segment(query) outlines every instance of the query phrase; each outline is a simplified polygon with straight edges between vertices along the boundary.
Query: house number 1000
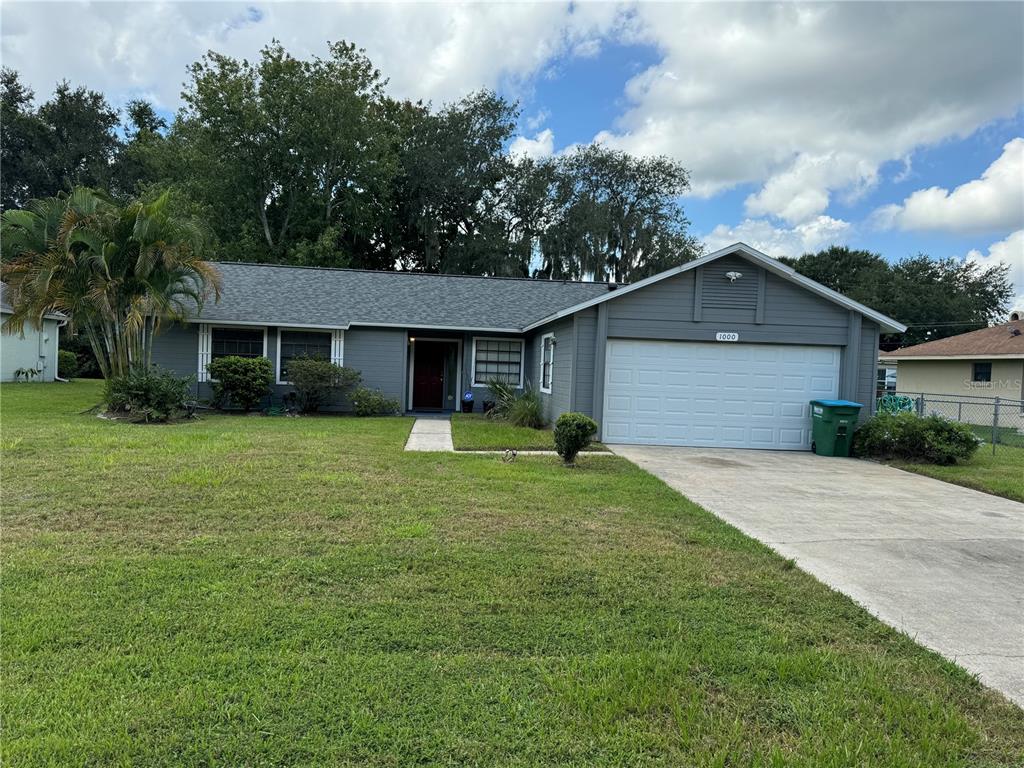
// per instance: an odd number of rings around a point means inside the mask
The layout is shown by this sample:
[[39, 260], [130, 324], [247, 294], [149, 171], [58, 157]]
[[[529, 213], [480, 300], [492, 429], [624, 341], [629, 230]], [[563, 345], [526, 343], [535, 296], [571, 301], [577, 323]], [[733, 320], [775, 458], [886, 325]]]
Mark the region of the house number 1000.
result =
[[739, 339], [739, 334], [735, 332], [717, 332], [716, 335], [716, 341], [725, 342], [737, 342]]

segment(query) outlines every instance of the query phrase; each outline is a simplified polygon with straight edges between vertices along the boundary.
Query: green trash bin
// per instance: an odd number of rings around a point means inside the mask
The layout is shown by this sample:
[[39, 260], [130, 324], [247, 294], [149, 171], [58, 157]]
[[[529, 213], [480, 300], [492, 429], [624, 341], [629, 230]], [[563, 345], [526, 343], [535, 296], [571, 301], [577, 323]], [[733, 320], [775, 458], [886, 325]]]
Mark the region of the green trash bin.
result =
[[846, 457], [850, 455], [853, 435], [862, 404], [845, 400], [811, 400], [812, 428], [812, 451], [818, 455], [829, 456]]

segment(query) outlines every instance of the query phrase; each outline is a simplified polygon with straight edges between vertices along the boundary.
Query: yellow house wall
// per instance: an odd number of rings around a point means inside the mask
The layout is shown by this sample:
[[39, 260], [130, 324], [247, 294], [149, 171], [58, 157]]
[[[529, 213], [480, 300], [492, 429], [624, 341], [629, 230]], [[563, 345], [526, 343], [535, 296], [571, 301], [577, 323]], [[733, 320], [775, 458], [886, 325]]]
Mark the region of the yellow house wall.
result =
[[[991, 423], [993, 411], [992, 406], [968, 402], [971, 397], [993, 398], [997, 397], [1018, 401], [1024, 400], [1024, 360], [992, 360], [992, 382], [972, 382], [972, 360], [903, 360], [899, 361], [897, 372], [897, 391], [902, 394], [922, 393], [966, 398], [966, 404], [930, 403], [925, 399], [926, 412], [937, 411], [948, 417], [975, 424]], [[1019, 407], [1000, 406], [999, 425], [1024, 428], [1024, 415]]]

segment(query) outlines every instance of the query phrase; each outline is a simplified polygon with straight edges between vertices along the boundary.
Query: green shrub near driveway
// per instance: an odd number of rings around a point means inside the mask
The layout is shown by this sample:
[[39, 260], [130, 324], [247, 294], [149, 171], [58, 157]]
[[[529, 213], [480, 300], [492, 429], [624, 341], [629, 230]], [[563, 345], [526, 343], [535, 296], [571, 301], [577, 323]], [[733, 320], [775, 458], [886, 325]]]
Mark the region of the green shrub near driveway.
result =
[[233, 356], [227, 356], [215, 360], [208, 364], [207, 369], [210, 375], [214, 396], [214, 404], [219, 408], [224, 408], [229, 404], [248, 412], [269, 392], [274, 373], [270, 360], [263, 358], [248, 358]]
[[563, 460], [565, 464], [570, 465], [574, 463], [576, 456], [590, 444], [593, 438], [597, 434], [598, 426], [594, 420], [582, 413], [571, 412], [563, 414], [557, 419], [554, 430], [554, 437], [556, 450]]
[[980, 442], [969, 426], [935, 415], [920, 417], [912, 413], [880, 413], [868, 420], [854, 433], [853, 450], [855, 456], [885, 459], [897, 459], [943, 465], [948, 465], [967, 460], [974, 454]]
[[185, 411], [190, 397], [191, 377], [181, 378], [169, 372], [155, 369], [130, 371], [127, 375], [109, 378], [104, 384], [103, 398], [109, 412], [148, 422], [163, 422]]
[[361, 379], [359, 371], [337, 365], [323, 358], [301, 356], [289, 360], [287, 368], [287, 377], [294, 388], [300, 409], [304, 413], [316, 412], [319, 407], [334, 398], [346, 393], [358, 384]]

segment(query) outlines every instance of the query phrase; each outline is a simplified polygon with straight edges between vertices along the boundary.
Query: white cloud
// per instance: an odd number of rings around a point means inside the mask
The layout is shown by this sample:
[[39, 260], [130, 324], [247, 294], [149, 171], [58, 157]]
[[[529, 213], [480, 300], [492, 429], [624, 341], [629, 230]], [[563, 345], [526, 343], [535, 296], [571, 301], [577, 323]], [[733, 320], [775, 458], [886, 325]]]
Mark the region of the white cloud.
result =
[[788, 169], [772, 176], [759, 192], [748, 197], [745, 202], [746, 211], [749, 216], [774, 215], [792, 224], [798, 224], [812, 219], [827, 210], [830, 200], [829, 189], [837, 187], [849, 187], [851, 197], [864, 191], [877, 182], [877, 169], [863, 159], [848, 153], [829, 153], [818, 157], [802, 153]]
[[554, 137], [552, 129], [545, 129], [534, 136], [533, 140], [523, 136], [516, 136], [510, 144], [509, 154], [513, 156], [525, 157], [536, 160], [542, 159], [553, 154], [554, 148]]
[[492, 4], [258, 2], [250, 3], [150, 2], [47, 3], [29, 2], [0, 4], [3, 25], [2, 56], [5, 64], [19, 70], [39, 95], [48, 95], [63, 77], [102, 91], [116, 104], [139, 93], [151, 93], [163, 108], [176, 109], [187, 66], [210, 49], [252, 60], [271, 38], [278, 38], [290, 52], [299, 57], [326, 53], [326, 41], [344, 39], [365, 48], [376, 66], [390, 79], [389, 90], [395, 96], [448, 102], [480, 87], [515, 86], [541, 72], [552, 59], [565, 55], [592, 55], [593, 43], [617, 25], [621, 9], [613, 4], [558, 4], [554, 3]]
[[665, 52], [661, 61], [630, 80], [625, 95], [631, 106], [612, 129], [599, 134], [600, 139], [614, 146], [643, 154], [666, 154], [679, 159], [692, 171], [694, 195], [707, 196], [742, 183], [765, 185], [748, 202], [748, 215], [776, 215], [790, 222], [808, 221], [825, 211], [832, 193], [853, 194], [874, 182], [881, 163], [906, 158], [916, 148], [967, 135], [992, 119], [1016, 115], [1024, 85], [1020, 54], [1024, 8], [1021, 4], [917, 3], [754, 4], [656, 3], [638, 5], [632, 38], [653, 43]]
[[1024, 138], [1015, 138], [1006, 144], [1001, 155], [983, 173], [981, 177], [961, 185], [951, 191], [936, 186], [916, 191], [901, 203], [885, 206], [873, 213], [874, 222], [884, 228], [898, 228], [904, 230], [926, 230], [956, 232], [980, 232], [1024, 227]]
[[766, 219], [747, 219], [735, 226], [719, 225], [704, 239], [704, 243], [710, 252], [738, 242], [743, 242], [773, 257], [788, 256], [797, 257], [806, 252], [816, 251], [829, 245], [843, 243], [848, 235], [851, 225], [847, 222], [822, 215], [791, 228], [778, 228]]
[[[187, 66], [209, 49], [252, 60], [273, 36], [298, 57], [325, 53], [325, 40], [347, 39], [363, 47], [388, 79], [393, 96], [449, 101], [479, 87], [505, 87], [514, 93], [555, 72], [562, 58], [592, 56], [617, 43], [651, 45], [660, 61], [633, 77], [621, 97], [627, 111], [596, 138], [640, 154], [668, 154], [691, 170], [694, 194], [706, 196], [743, 183], [759, 186], [745, 203], [748, 218], [777, 217], [792, 226], [816, 221], [837, 196], [853, 196], [874, 184], [882, 162], [909, 159], [916, 148], [967, 135], [996, 118], [1014, 116], [1021, 105], [1024, 77], [1019, 61], [1024, 5], [1017, 3], [781, 3], [463, 3], [175, 2], [2, 3], [2, 58], [44, 97], [64, 76], [103, 91], [116, 104], [145, 93], [166, 109], [176, 109]], [[524, 130], [531, 133], [541, 128], [527, 121]]]
[[1006, 238], [991, 245], [986, 255], [977, 250], [970, 250], [965, 259], [977, 262], [981, 267], [986, 268], [999, 264], [1009, 265], [1009, 278], [1014, 285], [1016, 296], [1013, 303], [1013, 309], [1024, 309], [1024, 228], [1012, 233]]

